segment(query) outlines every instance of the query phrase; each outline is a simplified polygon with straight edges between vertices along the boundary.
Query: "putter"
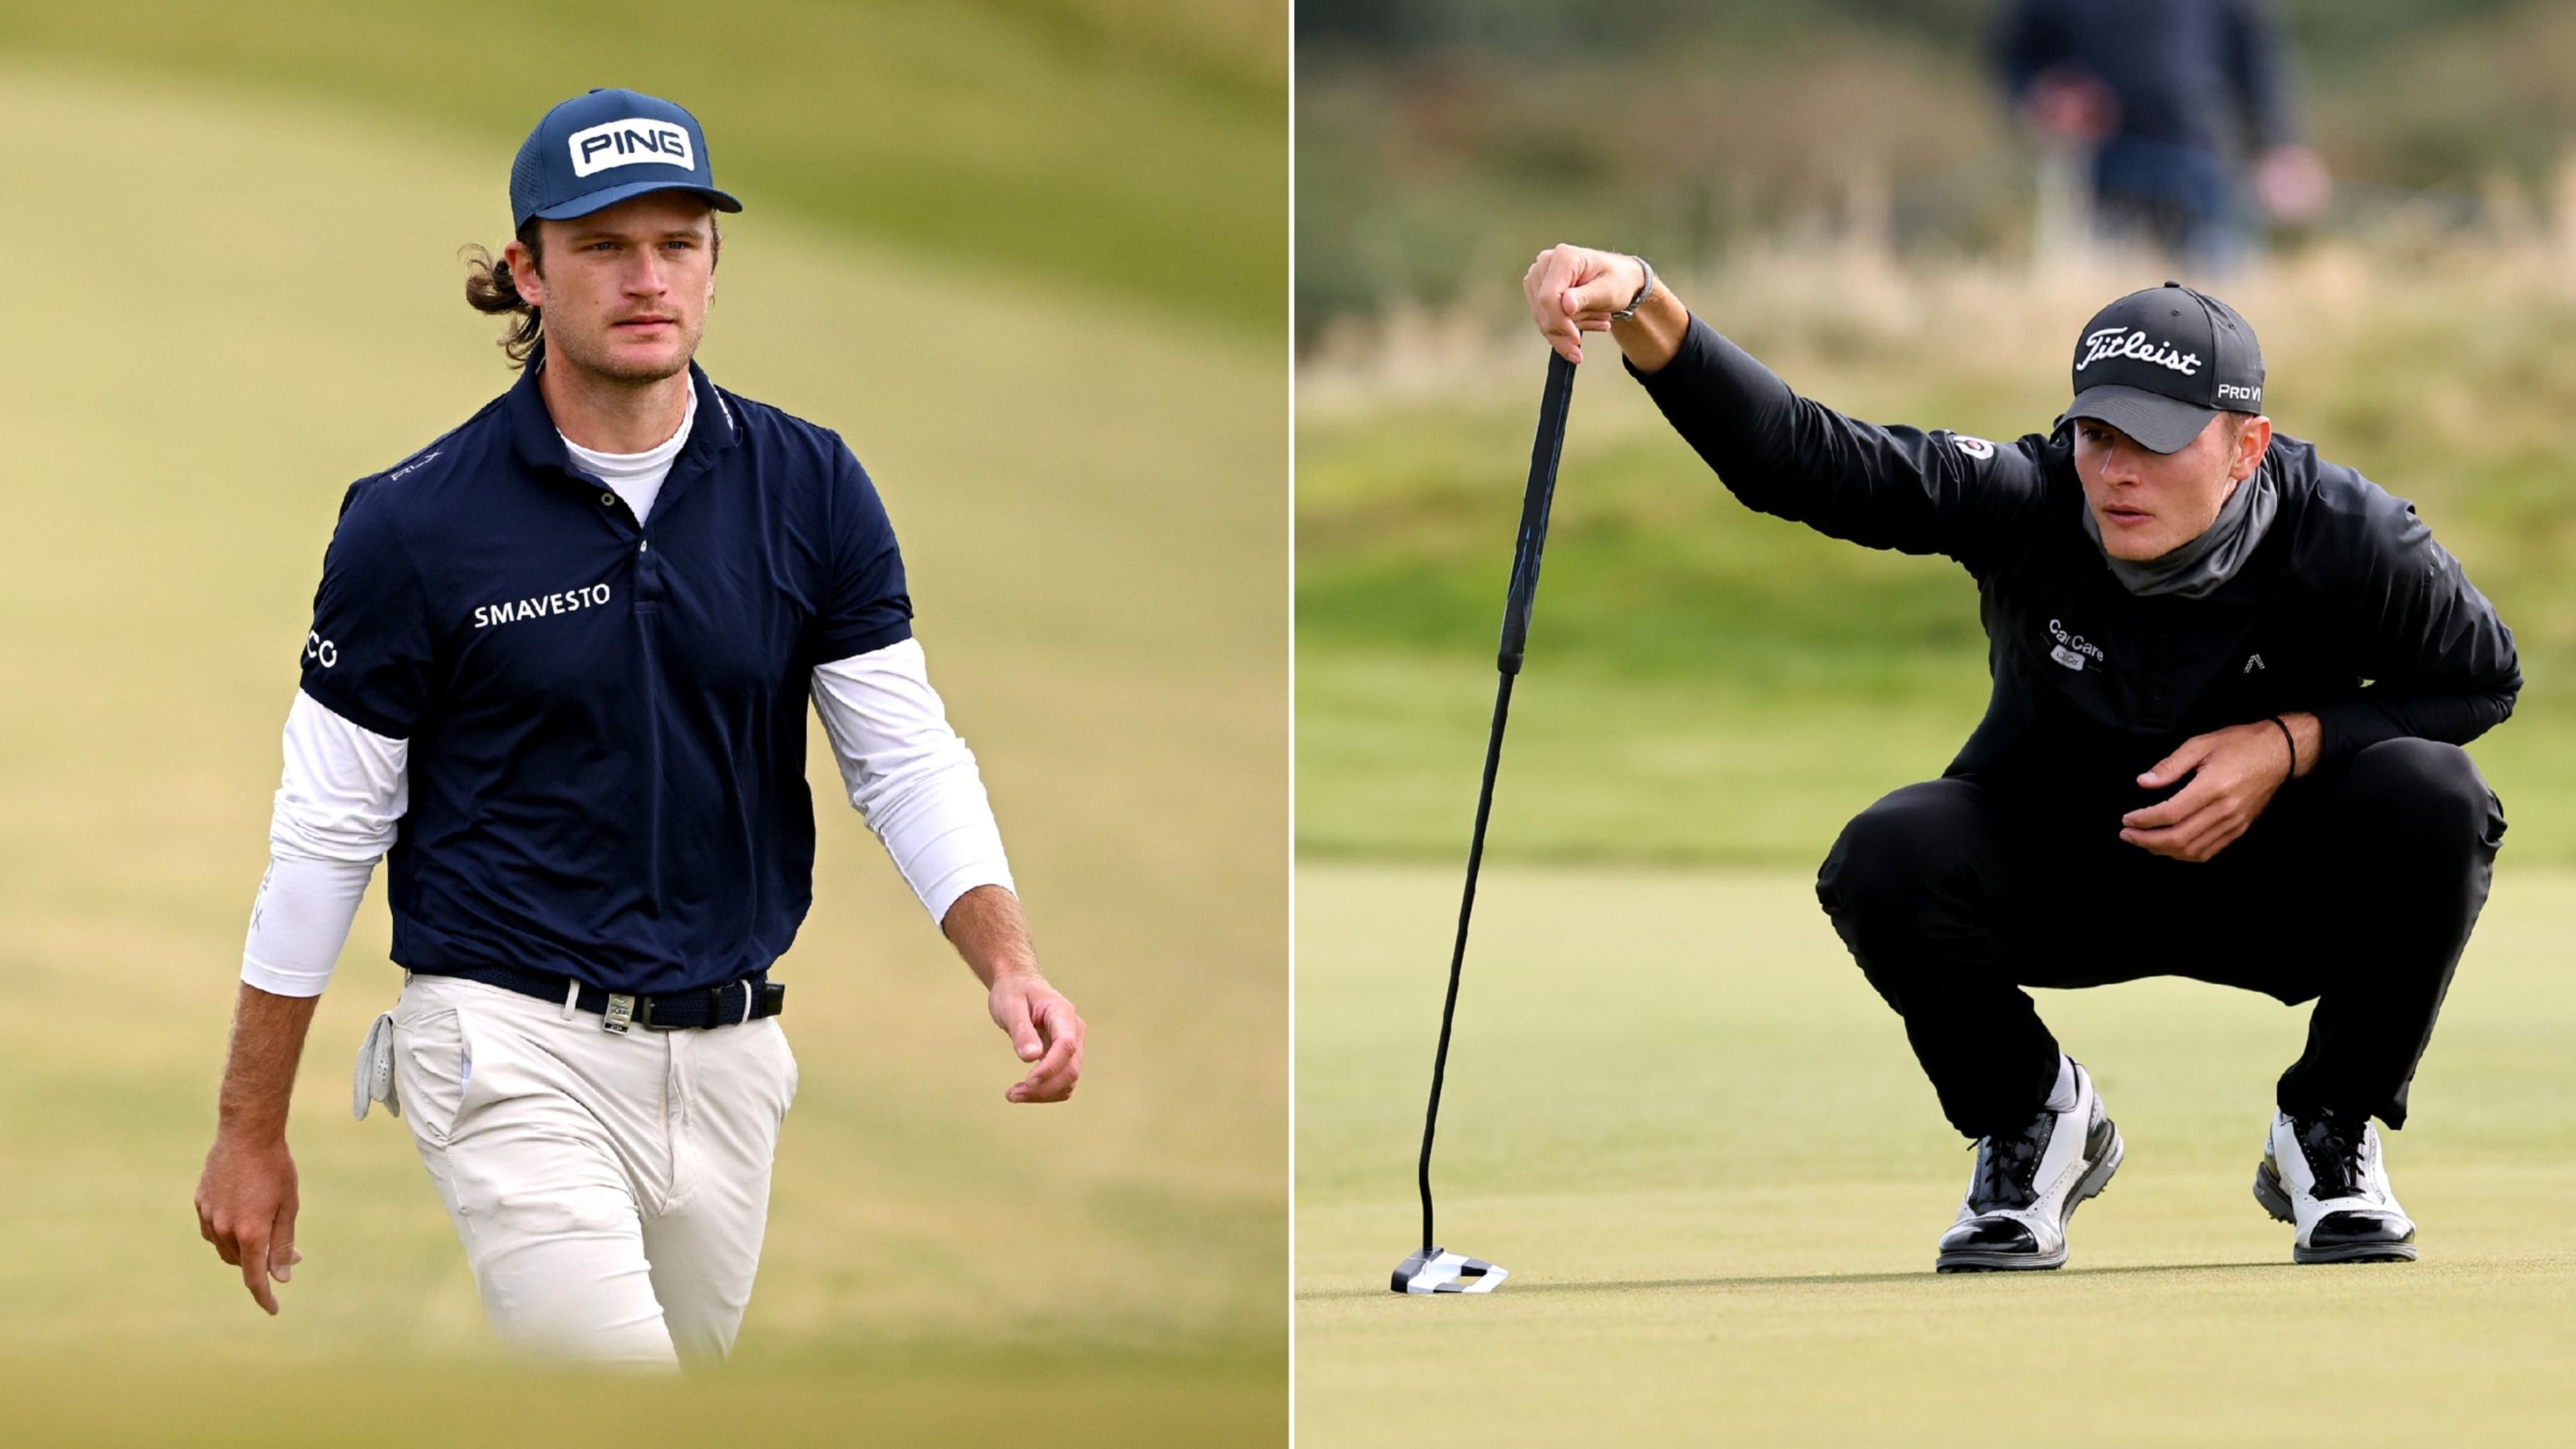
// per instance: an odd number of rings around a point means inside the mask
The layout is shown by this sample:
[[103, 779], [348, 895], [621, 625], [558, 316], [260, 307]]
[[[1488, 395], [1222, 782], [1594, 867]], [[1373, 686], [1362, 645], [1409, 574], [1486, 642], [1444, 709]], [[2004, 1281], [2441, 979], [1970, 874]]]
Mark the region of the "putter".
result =
[[1521, 669], [1575, 374], [1575, 365], [1551, 351], [1538, 427], [1533, 447], [1498, 654], [1499, 682], [1483, 770], [1419, 1156], [1418, 1180], [1422, 1212], [1422, 1246], [1393, 1270], [1391, 1291], [1411, 1294], [1490, 1293], [1510, 1275], [1505, 1268], [1438, 1247], [1430, 1172], [1438, 1114], [1476, 887], [1513, 683]]

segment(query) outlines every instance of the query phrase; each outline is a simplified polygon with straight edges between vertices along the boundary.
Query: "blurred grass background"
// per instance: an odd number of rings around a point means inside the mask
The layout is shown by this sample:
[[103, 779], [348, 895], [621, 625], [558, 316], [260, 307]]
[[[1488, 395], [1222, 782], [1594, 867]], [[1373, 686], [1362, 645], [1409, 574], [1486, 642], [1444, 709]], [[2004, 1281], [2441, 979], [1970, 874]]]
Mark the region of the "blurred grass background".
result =
[[[7, 253], [22, 270], [0, 392], [0, 977], [29, 1008], [0, 1050], [0, 1219], [26, 1248], [0, 1262], [0, 1371], [13, 1443], [698, 1442], [725, 1432], [761, 1442], [1280, 1442], [1286, 1420], [1285, 181], [1284, 7], [1098, 2], [967, 5], [6, 6], [0, 24], [0, 175], [28, 213]], [[306, 612], [341, 489], [421, 445], [509, 384], [490, 324], [461, 305], [456, 248], [505, 239], [508, 158], [545, 105], [598, 83], [667, 93], [701, 115], [720, 174], [742, 196], [703, 361], [722, 383], [840, 429], [880, 482], [905, 543], [934, 677], [984, 764], [1046, 963], [1094, 1023], [1090, 1071], [1076, 1104], [1038, 1113], [1000, 1101], [1015, 1071], [973, 984], [846, 807], [817, 735], [818, 905], [786, 963], [805, 1084], [782, 1143], [763, 1277], [733, 1366], [686, 1382], [608, 1382], [512, 1367], [490, 1348], [459, 1248], [400, 1124], [344, 1116], [350, 1051], [399, 986], [372, 898], [317, 1020], [294, 1115], [307, 1260], [271, 1322], [195, 1234], [191, 1208]]]
[[[1298, 6], [1298, 330], [1309, 341], [1393, 303], [1489, 305], [1491, 284], [1549, 242], [1606, 236], [1685, 272], [1715, 263], [1738, 245], [1790, 233], [1813, 238], [1856, 223], [1883, 231], [1899, 250], [1970, 257], [2027, 253], [2034, 171], [1989, 70], [1988, 37], [1999, 0], [1820, 0], [1789, 7], [1756, 0], [1308, 0]], [[2417, 231], [2525, 223], [2556, 178], [2576, 110], [2576, 11], [2553, 0], [2271, 0], [2292, 42], [2306, 132], [2341, 183], [2326, 229], [2389, 225]]]
[[[230, 0], [219, 6], [119, 0], [69, 7], [14, 2], [0, 9], [0, 52], [32, 60], [105, 64], [142, 76], [213, 81], [263, 94], [339, 103], [384, 122], [501, 148], [503, 169], [545, 105], [599, 84], [677, 97], [699, 115], [727, 184], [774, 211], [918, 253], [1067, 281], [1189, 323], [1277, 327], [1284, 281], [1286, 0], [969, 0], [929, 5], [883, 0], [754, 0], [711, 7], [668, 0], [553, 0], [536, 5], [467, 0], [435, 6], [351, 6], [307, 0]], [[890, 300], [905, 308], [938, 300], [905, 291]]]

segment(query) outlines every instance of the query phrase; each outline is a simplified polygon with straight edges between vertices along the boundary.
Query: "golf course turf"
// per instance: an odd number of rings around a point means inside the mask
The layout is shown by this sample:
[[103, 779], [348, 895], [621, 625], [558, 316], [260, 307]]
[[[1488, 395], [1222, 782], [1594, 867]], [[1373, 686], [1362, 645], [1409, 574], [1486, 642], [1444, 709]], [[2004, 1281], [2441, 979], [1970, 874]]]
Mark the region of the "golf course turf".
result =
[[[1412, 1171], [1458, 884], [1452, 868], [1306, 862], [1299, 877], [1297, 1397], [1300, 1439], [1316, 1444], [2287, 1444], [2555, 1442], [2576, 1399], [2565, 1371], [2576, 1355], [2576, 1113], [2567, 1050], [2576, 1022], [2565, 944], [2576, 930], [2576, 873], [2513, 869], [2510, 850], [2415, 1087], [2411, 1126], [2386, 1138], [2393, 1182], [2420, 1226], [2420, 1263], [2301, 1269], [2248, 1190], [2271, 1112], [2271, 1079], [2299, 1051], [2306, 1010], [2181, 980], [2035, 995], [2063, 1044], [2093, 1071], [2129, 1146], [2119, 1177], [2072, 1220], [2073, 1262], [2060, 1273], [1936, 1277], [1930, 1263], [1973, 1160], [1940, 1118], [1894, 1017], [1869, 989], [1814, 903], [1811, 870], [1486, 867], [1466, 970], [1434, 1174], [1444, 1246], [1503, 1264], [1514, 1276], [1491, 1298], [1398, 1298], [1385, 1280], [1419, 1233]], [[2151, 908], [2070, 901], [2100, 928], [2155, 930]]]

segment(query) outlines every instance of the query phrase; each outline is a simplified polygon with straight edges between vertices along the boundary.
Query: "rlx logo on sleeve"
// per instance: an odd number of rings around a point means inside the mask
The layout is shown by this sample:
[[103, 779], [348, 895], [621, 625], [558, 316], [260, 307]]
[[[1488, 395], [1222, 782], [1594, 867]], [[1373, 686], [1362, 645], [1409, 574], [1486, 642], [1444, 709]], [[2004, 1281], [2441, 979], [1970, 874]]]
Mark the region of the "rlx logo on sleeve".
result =
[[571, 134], [568, 143], [576, 177], [586, 177], [606, 169], [645, 161], [695, 169], [688, 133], [681, 128], [666, 122], [637, 117], [602, 123]]

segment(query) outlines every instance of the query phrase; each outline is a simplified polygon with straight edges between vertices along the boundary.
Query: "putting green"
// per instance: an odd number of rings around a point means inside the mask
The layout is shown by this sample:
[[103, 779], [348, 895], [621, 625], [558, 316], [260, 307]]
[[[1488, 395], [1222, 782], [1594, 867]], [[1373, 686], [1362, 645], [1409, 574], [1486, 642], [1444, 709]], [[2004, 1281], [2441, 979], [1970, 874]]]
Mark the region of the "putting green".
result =
[[[2576, 1354], [2576, 1116], [2576, 992], [2563, 963], [2576, 916], [2576, 873], [2513, 869], [2510, 851], [2415, 1088], [2415, 1125], [2387, 1139], [2394, 1181], [2419, 1223], [2424, 1260], [2410, 1265], [2302, 1269], [2248, 1192], [2278, 1071], [2299, 1050], [2306, 1014], [2245, 994], [2173, 980], [2040, 996], [2043, 1014], [2097, 1077], [2129, 1145], [2126, 1166], [2072, 1224], [2073, 1266], [2059, 1274], [1935, 1276], [1929, 1260], [1972, 1162], [1937, 1113], [1893, 1016], [1867, 987], [1814, 903], [1811, 872], [1494, 868], [1482, 883], [1436, 1160], [1444, 1245], [1506, 1265], [1515, 1276], [1492, 1297], [1397, 1298], [1385, 1280], [1419, 1233], [1411, 1176], [1459, 886], [1454, 869], [1303, 863], [1298, 888], [1298, 1424], [1318, 1444], [1758, 1443], [1764, 1445], [2558, 1443], [2576, 1399], [2565, 1370]], [[2114, 902], [2068, 902], [2081, 929], [2156, 929], [2151, 912]]]
[[457, 1245], [400, 1124], [346, 1116], [348, 1061], [365, 1022], [395, 997], [382, 904], [372, 898], [317, 1019], [290, 1134], [302, 1171], [301, 1267], [270, 1322], [197, 1236], [191, 1210], [309, 602], [342, 488], [423, 445], [509, 384], [488, 322], [461, 305], [457, 245], [501, 240], [506, 153], [328, 105], [88, 71], [0, 67], [0, 181], [41, 208], [48, 246], [22, 249], [0, 391], [9, 473], [1, 496], [0, 971], [20, 1005], [0, 1058], [0, 1178], [18, 1251], [0, 1256], [0, 1357], [16, 1424], [47, 1442], [215, 1442], [239, 1418], [264, 1443], [472, 1439], [435, 1405], [589, 1405], [560, 1418], [636, 1444], [728, 1426], [761, 1442], [835, 1442], [872, 1424], [930, 1437], [1279, 1439], [1285, 1419], [1286, 1254], [1284, 361], [1260, 334], [1135, 319], [1099, 294], [852, 244], [755, 208], [731, 220], [705, 362], [724, 384], [839, 428], [879, 480], [905, 544], [933, 676], [983, 762], [1046, 963], [1093, 1023], [1088, 1076], [1069, 1108], [1016, 1109], [1000, 1099], [1017, 1070], [976, 989], [847, 807], [820, 748], [809, 760], [822, 826], [815, 911], [785, 967], [805, 1085], [784, 1137], [764, 1266], [734, 1371], [709, 1381], [600, 1390], [510, 1379], [490, 1350]]

